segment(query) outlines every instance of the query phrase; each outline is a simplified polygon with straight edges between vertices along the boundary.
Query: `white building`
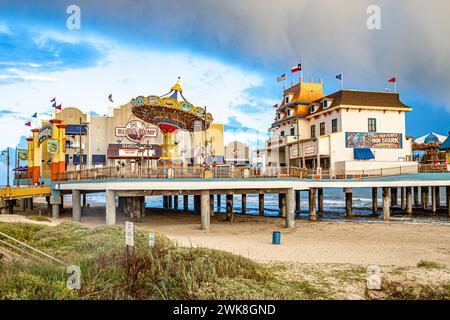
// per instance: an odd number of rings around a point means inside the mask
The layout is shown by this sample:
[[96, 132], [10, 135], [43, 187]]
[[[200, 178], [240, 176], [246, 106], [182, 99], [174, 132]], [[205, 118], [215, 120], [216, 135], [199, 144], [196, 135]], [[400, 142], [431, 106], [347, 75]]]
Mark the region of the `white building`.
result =
[[283, 103], [277, 108], [275, 120], [270, 129], [273, 137], [267, 142], [265, 153], [268, 166], [292, 166], [313, 169], [320, 169], [321, 172], [331, 169], [332, 172], [378, 169], [382, 168], [409, 167], [417, 164], [412, 161], [412, 153], [411, 140], [405, 136], [405, 114], [413, 109], [401, 103], [398, 93], [360, 91], [354, 90], [342, 90], [327, 96], [323, 95], [322, 80], [318, 83], [310, 82], [302, 82], [284, 91]]

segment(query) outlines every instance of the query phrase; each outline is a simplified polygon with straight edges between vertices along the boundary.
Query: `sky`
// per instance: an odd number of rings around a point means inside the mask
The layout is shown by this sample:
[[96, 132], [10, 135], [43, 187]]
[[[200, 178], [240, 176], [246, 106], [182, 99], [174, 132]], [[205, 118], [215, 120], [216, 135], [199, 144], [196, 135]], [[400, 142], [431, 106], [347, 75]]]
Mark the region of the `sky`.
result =
[[[402, 102], [415, 109], [407, 115], [407, 134], [417, 137], [432, 131], [445, 135], [450, 131], [450, 42], [446, 40], [450, 30], [450, 22], [447, 15], [450, 10], [450, 2], [443, 0], [424, 1], [420, 0], [212, 0], [164, 0], [106, 1], [64, 0], [50, 1], [0, 0], [0, 127], [2, 131], [0, 150], [23, 144], [30, 131], [24, 124], [35, 111], [40, 119], [49, 118], [53, 96], [65, 107], [72, 106], [99, 114], [106, 114], [109, 106], [121, 106], [137, 95], [165, 94], [180, 76], [185, 97], [195, 105], [207, 106], [215, 120], [225, 123], [227, 142], [236, 138], [260, 147], [274, 116], [273, 105], [281, 100], [283, 85], [275, 79], [285, 72], [288, 85], [291, 80], [298, 81], [298, 74], [291, 75], [290, 68], [302, 60], [304, 79], [324, 79], [325, 94], [330, 94], [340, 89], [340, 83], [334, 76], [343, 73], [345, 88], [382, 91], [393, 86], [386, 81], [395, 75]], [[370, 30], [366, 22], [371, 14], [366, 11], [371, 4], [380, 7], [380, 29]], [[70, 4], [80, 7], [80, 29], [67, 28], [67, 20], [74, 22]], [[0, 183], [4, 180], [5, 157], [0, 157]], [[111, 92], [115, 101], [112, 105], [106, 98]]]

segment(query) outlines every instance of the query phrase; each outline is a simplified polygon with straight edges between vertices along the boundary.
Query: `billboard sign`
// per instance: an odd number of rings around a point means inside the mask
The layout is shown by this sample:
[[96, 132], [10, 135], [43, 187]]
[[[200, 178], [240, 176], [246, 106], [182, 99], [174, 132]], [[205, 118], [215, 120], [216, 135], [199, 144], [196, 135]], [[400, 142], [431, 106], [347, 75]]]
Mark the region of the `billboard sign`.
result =
[[47, 124], [40, 129], [38, 135], [38, 141], [39, 145], [41, 144], [48, 139], [52, 137], [52, 124]]
[[115, 132], [116, 137], [125, 137], [129, 140], [133, 142], [141, 142], [144, 138], [149, 137], [157, 137], [157, 128], [147, 128], [144, 123], [138, 120], [132, 120], [127, 123], [125, 127], [116, 127]]
[[47, 142], [47, 152], [50, 154], [57, 154], [59, 151], [59, 145], [57, 140], [52, 139], [48, 139]]
[[346, 148], [366, 148], [389, 149], [398, 149], [402, 148], [402, 134], [398, 133], [378, 133], [356, 132], [346, 132]]

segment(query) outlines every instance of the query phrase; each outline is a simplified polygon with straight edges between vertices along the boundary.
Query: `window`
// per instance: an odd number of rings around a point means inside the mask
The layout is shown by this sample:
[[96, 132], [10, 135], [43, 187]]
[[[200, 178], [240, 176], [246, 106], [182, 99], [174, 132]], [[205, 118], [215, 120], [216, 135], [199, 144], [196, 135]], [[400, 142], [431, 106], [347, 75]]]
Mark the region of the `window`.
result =
[[295, 129], [296, 128], [292, 127], [290, 129], [290, 135], [293, 136], [295, 135]]
[[325, 135], [325, 122], [321, 122], [323, 123], [320, 123], [320, 135], [322, 135], [320, 136]]
[[285, 104], [287, 105], [289, 102], [289, 96], [286, 96], [285, 99]]
[[287, 110], [287, 116], [291, 116], [291, 110]]
[[376, 124], [376, 119], [374, 118], [369, 118], [368, 121], [368, 131], [371, 132], [375, 132], [377, 131]]
[[280, 134], [283, 138], [285, 134], [285, 132], [283, 131], [281, 131]]
[[277, 119], [280, 120], [281, 118], [281, 114], [278, 113], [277, 115]]
[[316, 106], [312, 105], [310, 107], [310, 113], [314, 113], [315, 111], [315, 107]]
[[334, 133], [338, 131], [337, 123], [337, 119], [332, 119], [332, 133]]
[[311, 138], [317, 137], [316, 136], [316, 131], [315, 133], [316, 129], [315, 131], [315, 125], [311, 125], [311, 129], [310, 127], [311, 131]]
[[327, 100], [325, 100], [322, 102], [323, 108], [324, 109], [328, 108], [329, 104], [329, 101]]

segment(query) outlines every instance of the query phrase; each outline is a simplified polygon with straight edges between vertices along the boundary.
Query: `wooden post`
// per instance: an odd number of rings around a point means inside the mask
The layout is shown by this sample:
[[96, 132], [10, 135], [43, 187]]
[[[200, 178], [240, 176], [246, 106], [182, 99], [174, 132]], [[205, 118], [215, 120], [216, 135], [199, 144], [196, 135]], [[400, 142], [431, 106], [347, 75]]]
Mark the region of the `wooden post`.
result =
[[418, 207], [419, 205], [419, 190], [418, 190], [419, 188], [418, 187], [414, 187], [414, 207]]
[[241, 200], [241, 212], [242, 214], [246, 214], [247, 208], [247, 196], [246, 194], [242, 194], [241, 197], [242, 197]]
[[234, 220], [233, 213], [233, 194], [226, 194], [226, 221], [234, 222], [232, 221]]
[[390, 205], [389, 192], [389, 188], [383, 187], [382, 190], [382, 196], [383, 218], [385, 221], [389, 221], [390, 219]]
[[314, 221], [316, 221], [316, 212], [315, 203], [316, 193], [316, 189], [312, 188], [310, 188], [309, 193], [309, 220]]
[[408, 216], [412, 216], [412, 187], [406, 187], [406, 208], [407, 214]]
[[352, 188], [344, 188], [345, 197], [346, 209], [346, 216], [347, 218], [351, 218], [353, 216], [352, 209]]
[[259, 215], [264, 216], [264, 193], [260, 193], [259, 196]]
[[295, 209], [296, 213], [300, 213], [301, 209], [301, 192], [300, 190], [296, 190], [295, 193]]
[[279, 193], [280, 205], [280, 216], [282, 217], [286, 217], [286, 194], [284, 193]]
[[188, 203], [189, 199], [188, 195], [183, 195], [183, 210], [184, 212], [188, 212], [189, 210]]
[[372, 190], [372, 214], [373, 216], [377, 216], [378, 206], [378, 192], [377, 194], [378, 189], [377, 187], [373, 187]]
[[324, 209], [323, 211], [324, 203], [323, 188], [319, 188], [317, 192], [318, 202], [318, 214], [319, 216], [323, 216]]

